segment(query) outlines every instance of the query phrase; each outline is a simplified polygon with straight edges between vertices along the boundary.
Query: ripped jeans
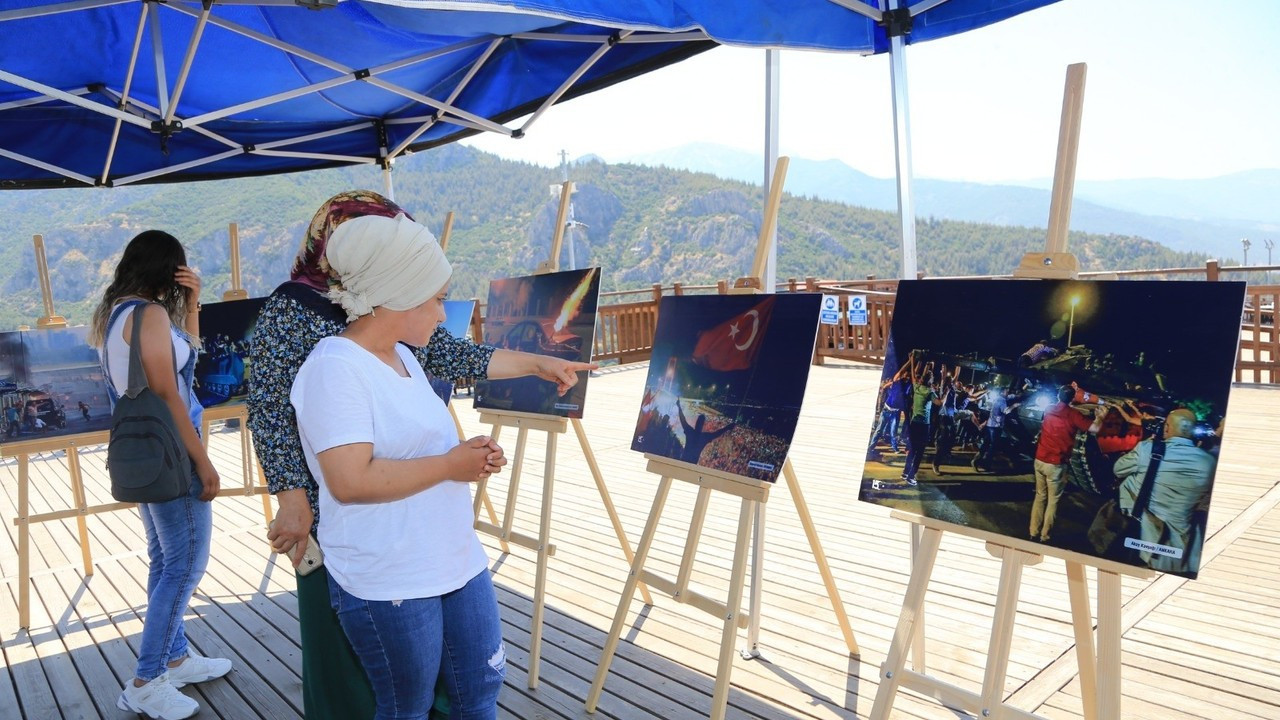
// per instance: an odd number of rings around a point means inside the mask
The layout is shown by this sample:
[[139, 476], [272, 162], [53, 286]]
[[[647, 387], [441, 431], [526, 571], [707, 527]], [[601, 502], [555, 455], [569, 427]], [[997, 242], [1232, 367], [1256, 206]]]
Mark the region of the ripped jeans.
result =
[[347, 593], [329, 576], [330, 598], [341, 624], [372, 684], [376, 701], [376, 720], [426, 720], [432, 704], [437, 677], [445, 679], [451, 705], [450, 720], [494, 720], [497, 715], [497, 700], [505, 675], [505, 657], [498, 606], [487, 567], [460, 589], [440, 596], [399, 601], [367, 601]]

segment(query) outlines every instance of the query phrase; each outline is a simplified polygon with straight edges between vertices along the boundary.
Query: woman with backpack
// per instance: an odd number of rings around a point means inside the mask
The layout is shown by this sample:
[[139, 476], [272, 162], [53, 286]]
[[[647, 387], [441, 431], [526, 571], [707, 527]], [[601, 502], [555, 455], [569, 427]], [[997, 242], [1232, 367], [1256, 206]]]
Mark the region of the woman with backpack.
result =
[[[113, 405], [121, 397], [121, 390], [129, 387], [130, 341], [136, 337], [141, 345], [137, 349], [148, 387], [166, 403], [191, 462], [190, 491], [174, 500], [137, 505], [146, 532], [149, 563], [147, 602], [134, 679], [127, 681], [117, 703], [119, 708], [160, 720], [180, 720], [196, 714], [200, 704], [178, 691], [185, 685], [219, 678], [231, 670], [231, 660], [201, 657], [189, 646], [182, 618], [209, 559], [212, 522], [211, 500], [218, 494], [220, 479], [199, 437], [202, 409], [191, 388], [198, 343], [199, 276], [187, 266], [184, 248], [171, 234], [149, 229], [130, 240], [91, 321], [90, 343], [97, 347]], [[141, 323], [139, 334], [134, 333], [134, 323]]]

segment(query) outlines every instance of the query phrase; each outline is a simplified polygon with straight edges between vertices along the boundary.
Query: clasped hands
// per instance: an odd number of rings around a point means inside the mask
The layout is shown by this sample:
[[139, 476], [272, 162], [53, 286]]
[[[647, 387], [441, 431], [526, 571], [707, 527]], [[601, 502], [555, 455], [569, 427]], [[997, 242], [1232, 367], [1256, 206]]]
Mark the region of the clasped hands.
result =
[[448, 453], [456, 460], [455, 471], [451, 478], [463, 482], [471, 482], [483, 480], [500, 471], [507, 463], [504, 451], [493, 438], [486, 436], [477, 436], [460, 443]]

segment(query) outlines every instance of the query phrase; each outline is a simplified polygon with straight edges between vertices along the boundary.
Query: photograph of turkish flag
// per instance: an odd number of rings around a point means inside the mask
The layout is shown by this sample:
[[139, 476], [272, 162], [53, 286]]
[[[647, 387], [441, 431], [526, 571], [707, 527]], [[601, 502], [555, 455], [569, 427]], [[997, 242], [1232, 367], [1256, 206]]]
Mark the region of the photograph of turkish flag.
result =
[[710, 369], [722, 371], [742, 370], [751, 367], [763, 342], [776, 296], [768, 296], [765, 300], [743, 313], [732, 318], [709, 330], [700, 333], [692, 355], [693, 361]]
[[728, 295], [662, 297], [647, 380], [632, 444], [632, 449], [756, 480], [775, 481], [788, 452], [797, 424], [807, 382], [819, 316], [820, 295], [787, 293], [775, 295]]

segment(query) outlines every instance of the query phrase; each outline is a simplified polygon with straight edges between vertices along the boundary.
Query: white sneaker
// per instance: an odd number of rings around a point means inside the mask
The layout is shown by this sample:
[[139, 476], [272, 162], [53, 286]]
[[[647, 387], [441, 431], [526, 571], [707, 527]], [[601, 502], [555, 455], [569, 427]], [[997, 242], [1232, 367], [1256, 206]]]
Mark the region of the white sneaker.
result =
[[119, 709], [136, 713], [155, 720], [182, 720], [196, 714], [200, 707], [196, 701], [180, 693], [170, 681], [169, 673], [165, 673], [140, 687], [136, 687], [132, 679], [128, 680], [118, 700], [117, 705]]
[[232, 669], [232, 660], [220, 658], [209, 658], [199, 655], [193, 648], [189, 647], [186, 659], [179, 665], [168, 669], [168, 674], [171, 682], [175, 688], [181, 688], [187, 685], [204, 682], [224, 676]]

